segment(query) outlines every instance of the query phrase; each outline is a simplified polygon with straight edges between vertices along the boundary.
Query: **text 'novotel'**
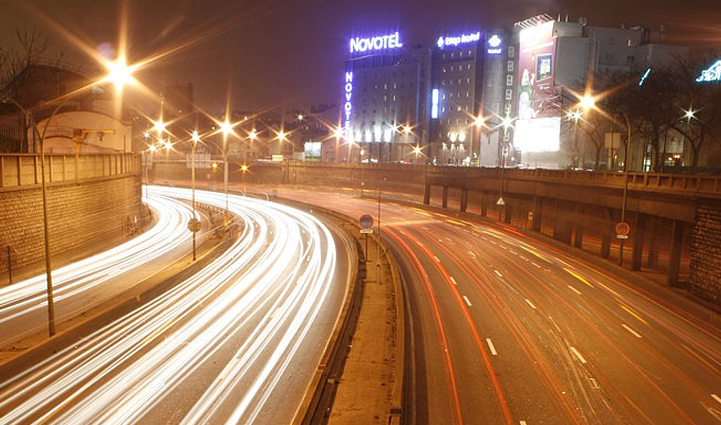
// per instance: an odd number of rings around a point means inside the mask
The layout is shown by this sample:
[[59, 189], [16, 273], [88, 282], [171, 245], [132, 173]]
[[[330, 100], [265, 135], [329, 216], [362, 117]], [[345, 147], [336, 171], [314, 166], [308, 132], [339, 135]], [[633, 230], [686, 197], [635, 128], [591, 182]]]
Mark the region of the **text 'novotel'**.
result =
[[350, 52], [352, 53], [399, 48], [404, 45], [400, 42], [399, 33], [396, 32], [393, 34], [363, 38], [359, 37], [352, 38], [350, 41]]

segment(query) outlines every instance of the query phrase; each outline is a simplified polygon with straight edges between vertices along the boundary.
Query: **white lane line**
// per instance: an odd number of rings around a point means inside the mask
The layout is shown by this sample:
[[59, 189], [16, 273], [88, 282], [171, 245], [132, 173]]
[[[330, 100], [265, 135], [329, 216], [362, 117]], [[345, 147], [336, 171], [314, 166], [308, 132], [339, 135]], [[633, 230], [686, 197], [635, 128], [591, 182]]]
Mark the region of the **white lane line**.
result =
[[527, 425], [526, 421], [521, 420], [519, 424], [520, 425]]
[[711, 397], [715, 399], [715, 400], [721, 404], [721, 398], [715, 394], [711, 394]]
[[532, 308], [535, 310], [536, 308], [535, 306], [530, 300], [526, 299], [525, 298], [526, 303]]
[[574, 287], [570, 285], [568, 285], [569, 288], [579, 295], [582, 295], [581, 292]]
[[434, 257], [435, 261], [440, 263], [440, 259], [436, 256], [434, 254]]
[[520, 258], [526, 261], [529, 261], [528, 258], [522, 255], [520, 255]]
[[641, 338], [641, 335], [639, 334], [631, 328], [625, 324], [622, 324], [622, 328], [623, 327], [637, 338]]
[[490, 338], [487, 338], [486, 340], [490, 350], [491, 354], [495, 356], [497, 355], [497, 352], [493, 343]]
[[509, 252], [514, 255], [518, 255], [518, 253], [511, 249], [509, 249]]
[[471, 257], [476, 258], [476, 254], [472, 251], [469, 250], [468, 253]]
[[538, 264], [534, 262], [531, 263], [538, 268], [540, 268], [542, 267]]
[[582, 364], [586, 364], [586, 360], [583, 357], [574, 347], [570, 347], [570, 351], [580, 360]]
[[464, 295], [463, 294], [463, 299], [464, 299], [466, 303], [469, 307], [473, 305], [471, 304], [470, 300]]
[[500, 278], [503, 278], [502, 274], [497, 270], [494, 269], [494, 273]]
[[453, 284], [457, 286], [457, 282], [451, 275], [450, 279]]
[[442, 243], [443, 243], [443, 240], [439, 238], [438, 241]]

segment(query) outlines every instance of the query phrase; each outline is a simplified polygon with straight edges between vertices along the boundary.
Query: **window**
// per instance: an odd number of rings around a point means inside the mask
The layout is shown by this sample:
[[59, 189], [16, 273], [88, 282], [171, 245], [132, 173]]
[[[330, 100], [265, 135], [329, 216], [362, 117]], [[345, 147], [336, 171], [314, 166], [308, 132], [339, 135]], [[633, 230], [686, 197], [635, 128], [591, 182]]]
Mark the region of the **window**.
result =
[[468, 50], [468, 55], [471, 56], [472, 54], [472, 50]]
[[460, 77], [458, 80], [458, 84], [461, 84], [462, 80]]
[[454, 97], [454, 93], [452, 91], [449, 95], [449, 98], [453, 98]]
[[512, 89], [506, 89], [505, 94], [505, 99], [507, 100], [511, 100], [512, 98]]
[[470, 96], [470, 92], [467, 91], [466, 94], [466, 98], [469, 98]]
[[508, 57], [514, 57], [515, 55], [515, 47], [513, 46], [509, 46], [507, 50], [508, 52]]
[[459, 112], [462, 111], [462, 107], [460, 106], [459, 105], [457, 109]]
[[467, 84], [470, 84], [471, 83], [471, 79], [469, 78], [467, 78]]
[[506, 115], [511, 115], [511, 103], [507, 102], [504, 109]]
[[450, 69], [451, 72], [455, 71], [455, 67], [453, 66], [451, 66]]
[[507, 70], [508, 72], [512, 72], [514, 69], [514, 62], [512, 61], [508, 61], [507, 64]]
[[383, 96], [383, 101], [386, 102], [388, 101], [388, 96], [386, 95]]
[[397, 89], [397, 84], [395, 81], [393, 84], [393, 88], [394, 90]]
[[387, 83], [384, 83], [383, 88], [385, 90], [387, 90], [388, 86]]
[[442, 69], [443, 73], [446, 73], [447, 71], [447, 67], [444, 66]]
[[513, 75], [510, 74], [506, 76], [506, 85], [508, 86], [512, 86], [513, 84]]
[[396, 101], [396, 97], [395, 93], [392, 97], [392, 101], [395, 102]]

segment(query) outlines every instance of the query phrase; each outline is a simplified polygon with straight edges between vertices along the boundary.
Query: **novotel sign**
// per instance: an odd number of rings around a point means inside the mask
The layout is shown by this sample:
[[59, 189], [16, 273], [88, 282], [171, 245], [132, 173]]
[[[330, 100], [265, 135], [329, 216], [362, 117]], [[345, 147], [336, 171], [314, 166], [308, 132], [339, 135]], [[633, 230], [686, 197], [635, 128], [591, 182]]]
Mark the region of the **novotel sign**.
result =
[[716, 82], [721, 82], [721, 60], [719, 60], [707, 69], [702, 71], [701, 75], [695, 80], [699, 83]]
[[480, 32], [477, 32], [469, 34], [463, 34], [459, 36], [440, 36], [437, 42], [438, 47], [442, 49], [446, 46], [457, 46], [461, 44], [476, 42], [480, 40]]
[[345, 73], [345, 78], [344, 93], [345, 99], [343, 108], [345, 120], [344, 127], [346, 129], [346, 133], [350, 132], [351, 126], [352, 102], [353, 86], [353, 71], [349, 71]]
[[400, 33], [396, 32], [392, 34], [362, 38], [358, 37], [352, 38], [350, 41], [350, 53], [374, 51], [399, 48], [403, 47], [403, 45], [400, 41], [399, 34]]

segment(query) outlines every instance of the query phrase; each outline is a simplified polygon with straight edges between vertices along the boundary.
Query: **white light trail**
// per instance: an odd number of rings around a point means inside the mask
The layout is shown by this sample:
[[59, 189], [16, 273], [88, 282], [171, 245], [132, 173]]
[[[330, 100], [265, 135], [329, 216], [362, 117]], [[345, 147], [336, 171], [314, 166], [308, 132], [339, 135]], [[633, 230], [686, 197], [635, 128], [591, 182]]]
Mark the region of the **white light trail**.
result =
[[[243, 225], [242, 235], [228, 250], [202, 270], [136, 310], [92, 334], [80, 343], [59, 353], [26, 373], [0, 385], [0, 411], [12, 407], [2, 420], [11, 423], [51, 421], [55, 423], [134, 423], [151, 421], [156, 410], [184, 384], [201, 376], [206, 386], [188, 385], [184, 423], [261, 423], [269, 411], [278, 409], [277, 391], [288, 389], [278, 383], [290, 373], [312, 376], [321, 353], [313, 354], [311, 362], [301, 363], [298, 353], [308, 345], [321, 346], [329, 335], [341, 302], [329, 302], [336, 265], [335, 243], [329, 230], [313, 216], [286, 206], [238, 196], [229, 196], [229, 207]], [[190, 191], [183, 189], [150, 187], [154, 195], [189, 199]], [[200, 202], [223, 207], [226, 201], [223, 194], [195, 191]], [[317, 322], [322, 315], [333, 318], [325, 328]], [[308, 383], [301, 380], [301, 397]]]

